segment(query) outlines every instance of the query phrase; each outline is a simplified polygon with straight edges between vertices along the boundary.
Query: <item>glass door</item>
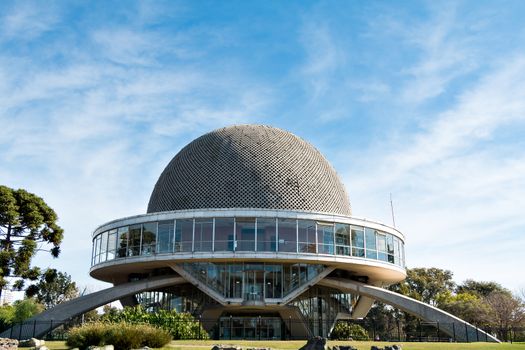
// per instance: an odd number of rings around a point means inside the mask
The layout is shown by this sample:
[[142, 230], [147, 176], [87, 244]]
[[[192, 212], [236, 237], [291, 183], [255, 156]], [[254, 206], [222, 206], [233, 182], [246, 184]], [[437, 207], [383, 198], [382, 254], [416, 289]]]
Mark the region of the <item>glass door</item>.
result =
[[244, 300], [249, 301], [260, 301], [264, 300], [264, 265], [246, 265], [246, 268], [244, 272]]

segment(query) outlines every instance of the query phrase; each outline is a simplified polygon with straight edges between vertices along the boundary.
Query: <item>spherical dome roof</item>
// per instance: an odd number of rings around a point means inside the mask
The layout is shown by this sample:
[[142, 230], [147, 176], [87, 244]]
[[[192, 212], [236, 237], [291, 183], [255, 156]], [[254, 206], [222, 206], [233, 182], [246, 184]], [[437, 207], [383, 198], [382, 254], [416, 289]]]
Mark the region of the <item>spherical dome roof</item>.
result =
[[196, 139], [183, 148], [170, 162], [160, 176], [151, 195], [148, 207], [148, 213], [177, 210], [213, 208], [258, 208], [312, 211], [351, 215], [350, 203], [344, 187], [335, 171], [317, 149], [302, 139], [286, 131], [272, 127], [260, 125], [236, 125], [215, 130]]

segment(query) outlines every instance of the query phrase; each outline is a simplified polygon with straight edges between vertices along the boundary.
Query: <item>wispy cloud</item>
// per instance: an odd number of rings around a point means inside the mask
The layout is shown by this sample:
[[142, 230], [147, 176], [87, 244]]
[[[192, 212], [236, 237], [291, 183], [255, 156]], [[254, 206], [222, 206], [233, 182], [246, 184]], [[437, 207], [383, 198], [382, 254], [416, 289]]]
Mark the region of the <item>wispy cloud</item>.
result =
[[37, 8], [37, 2], [20, 2], [14, 3], [11, 7], [4, 15], [0, 17], [0, 41], [4, 40], [31, 40], [37, 38], [42, 34], [52, 29], [54, 24], [58, 21], [57, 8], [52, 3], [48, 3], [46, 8]]

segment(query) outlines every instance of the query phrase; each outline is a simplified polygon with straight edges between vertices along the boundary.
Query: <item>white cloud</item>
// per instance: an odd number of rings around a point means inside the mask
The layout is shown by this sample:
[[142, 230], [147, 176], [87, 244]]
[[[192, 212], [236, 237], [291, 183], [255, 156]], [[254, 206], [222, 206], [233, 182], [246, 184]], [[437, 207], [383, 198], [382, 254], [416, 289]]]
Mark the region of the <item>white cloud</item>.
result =
[[25, 2], [18, 2], [7, 11], [0, 21], [0, 31], [1, 35], [4, 39], [29, 40], [36, 39], [42, 34], [52, 29], [54, 25], [58, 22], [59, 18], [56, 12], [57, 8], [50, 3], [45, 7], [38, 6], [37, 2]]

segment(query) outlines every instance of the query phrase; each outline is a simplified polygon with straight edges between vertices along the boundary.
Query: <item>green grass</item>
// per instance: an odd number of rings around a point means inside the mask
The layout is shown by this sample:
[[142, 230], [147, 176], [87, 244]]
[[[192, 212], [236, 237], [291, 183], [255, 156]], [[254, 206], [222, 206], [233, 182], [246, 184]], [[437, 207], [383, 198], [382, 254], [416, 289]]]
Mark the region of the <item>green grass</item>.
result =
[[[352, 341], [329, 341], [327, 346], [342, 345], [351, 345], [360, 350], [370, 350], [371, 345], [376, 345], [382, 347], [386, 345], [398, 344], [402, 345], [403, 350], [473, 350], [525, 350], [525, 343], [516, 343], [512, 344], [508, 343], [497, 344], [489, 343], [419, 343], [411, 342], [407, 343], [401, 342]], [[307, 341], [259, 341], [237, 340], [228, 341], [208, 340], [178, 340], [172, 342], [161, 350], [210, 350], [213, 344], [232, 344], [240, 346], [244, 348], [249, 347], [269, 347], [276, 350], [296, 350], [304, 345]], [[63, 341], [46, 341], [46, 346], [51, 350], [66, 350], [68, 348]]]

